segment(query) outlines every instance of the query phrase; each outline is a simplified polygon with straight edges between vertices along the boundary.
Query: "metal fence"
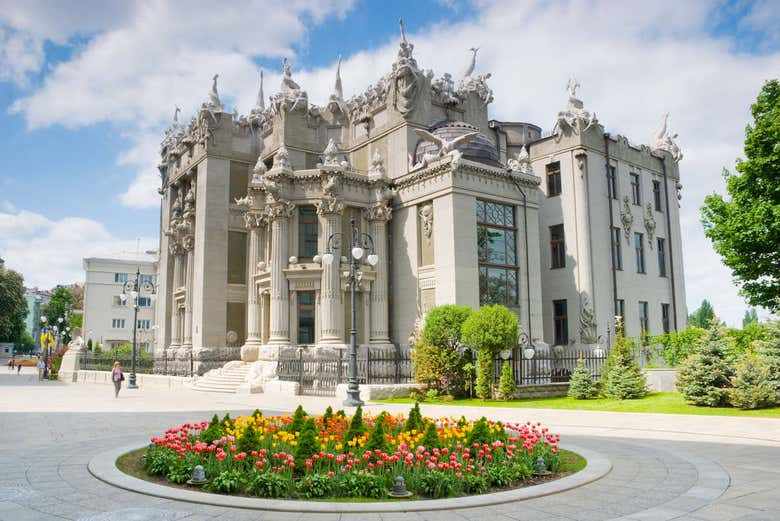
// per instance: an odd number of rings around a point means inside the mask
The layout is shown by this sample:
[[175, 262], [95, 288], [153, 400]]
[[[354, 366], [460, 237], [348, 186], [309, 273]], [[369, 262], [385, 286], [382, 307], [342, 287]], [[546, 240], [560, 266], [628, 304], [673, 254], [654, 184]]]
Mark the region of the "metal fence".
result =
[[520, 346], [511, 350], [511, 355], [506, 360], [497, 356], [494, 362], [494, 381], [498, 383], [504, 361], [510, 364], [517, 386], [568, 382], [581, 359], [593, 376], [594, 381], [598, 381], [601, 376], [601, 372], [607, 356], [606, 349], [599, 352], [586, 351], [582, 350], [568, 351], [559, 355], [552, 352], [544, 353], [535, 353], [533, 357], [529, 359], [523, 358], [523, 350]]
[[[221, 366], [230, 361], [236, 360], [236, 356], [216, 356], [212, 354], [207, 357], [199, 357], [191, 352], [184, 358], [172, 356], [167, 351], [159, 356], [153, 356], [145, 352], [136, 355], [136, 373], [191, 377], [197, 374], [202, 375], [205, 370]], [[126, 353], [119, 353], [115, 351], [105, 351], [98, 353], [86, 351], [80, 356], [80, 370], [87, 370], [110, 371], [115, 361], [119, 361], [125, 373], [129, 372], [132, 364], [130, 355]]]
[[[323, 396], [334, 396], [337, 385], [348, 383], [349, 371], [349, 356], [340, 349], [336, 358], [314, 358], [305, 354], [303, 350], [290, 354], [280, 354], [277, 369], [278, 379], [299, 382], [301, 394]], [[359, 355], [357, 361], [358, 380], [360, 384], [384, 384], [413, 383], [412, 366], [408, 353], [373, 353], [369, 350]]]

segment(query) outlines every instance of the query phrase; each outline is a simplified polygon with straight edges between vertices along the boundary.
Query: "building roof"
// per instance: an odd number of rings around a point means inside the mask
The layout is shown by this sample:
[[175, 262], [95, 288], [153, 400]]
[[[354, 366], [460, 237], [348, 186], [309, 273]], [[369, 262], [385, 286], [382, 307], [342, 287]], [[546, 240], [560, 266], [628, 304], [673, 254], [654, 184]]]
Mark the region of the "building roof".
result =
[[[457, 150], [461, 152], [464, 158], [470, 160], [493, 166], [501, 166], [500, 157], [495, 144], [486, 136], [481, 131], [476, 138], [457, 147]], [[466, 122], [458, 121], [444, 120], [432, 126], [428, 131], [433, 135], [446, 141], [450, 141], [458, 137], [475, 131], [479, 132], [479, 128]], [[416, 145], [415, 156], [415, 162], [420, 162], [426, 154], [433, 154], [437, 152], [438, 148], [436, 144], [429, 141], [422, 140]]]

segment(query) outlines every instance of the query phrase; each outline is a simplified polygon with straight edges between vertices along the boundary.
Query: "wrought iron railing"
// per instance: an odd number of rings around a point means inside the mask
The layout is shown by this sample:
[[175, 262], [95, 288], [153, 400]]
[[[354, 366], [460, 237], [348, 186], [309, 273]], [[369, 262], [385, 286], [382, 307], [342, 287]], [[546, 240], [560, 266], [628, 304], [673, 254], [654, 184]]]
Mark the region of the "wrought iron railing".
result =
[[[202, 375], [204, 371], [218, 367], [236, 359], [236, 355], [229, 353], [221, 354], [217, 356], [210, 352], [207, 356], [200, 356], [191, 352], [184, 356], [172, 356], [167, 351], [157, 356], [152, 356], [147, 353], [142, 353], [136, 357], [136, 373], [191, 377], [195, 375]], [[132, 364], [130, 355], [126, 353], [119, 353], [115, 351], [106, 351], [98, 353], [84, 351], [80, 358], [80, 370], [87, 370], [110, 371], [115, 361], [119, 361], [125, 373], [129, 372]]]

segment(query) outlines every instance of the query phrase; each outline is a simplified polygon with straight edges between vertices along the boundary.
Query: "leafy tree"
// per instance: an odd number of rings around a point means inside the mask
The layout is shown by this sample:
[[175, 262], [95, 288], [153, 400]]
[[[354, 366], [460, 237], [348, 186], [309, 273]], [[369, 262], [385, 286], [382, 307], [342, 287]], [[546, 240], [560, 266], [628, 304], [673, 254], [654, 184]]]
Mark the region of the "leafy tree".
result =
[[755, 346], [755, 350], [760, 358], [760, 363], [768, 369], [770, 376], [776, 390], [780, 393], [780, 320], [773, 320], [766, 323], [765, 329], [766, 331], [766, 338], [756, 341]]
[[727, 359], [727, 354], [732, 348], [733, 340], [727, 336], [725, 327], [718, 325], [713, 325], [699, 341], [696, 346], [695, 353], [687, 358], [678, 368], [676, 385], [683, 398], [688, 402], [693, 404], [713, 407], [726, 405], [728, 401], [728, 392], [732, 370]]
[[742, 322], [743, 329], [749, 325], [758, 322], [758, 317], [757, 312], [755, 308], [748, 308], [745, 312]]
[[24, 330], [21, 334], [19, 338], [14, 345], [14, 349], [15, 353], [24, 353], [28, 354], [34, 352], [38, 346], [28, 331]]
[[518, 325], [517, 316], [506, 307], [499, 305], [485, 305], [470, 315], [463, 324], [462, 333], [462, 342], [478, 350], [477, 361], [478, 362], [476, 392], [478, 397], [485, 399], [492, 397], [493, 371], [493, 360], [500, 351], [514, 347], [517, 341], [518, 331]]
[[514, 375], [510, 364], [505, 360], [502, 365], [501, 374], [499, 381], [499, 387], [498, 394], [500, 399], [505, 400], [509, 400], [513, 398], [517, 387]]
[[569, 384], [568, 396], [572, 398], [580, 400], [593, 398], [597, 392], [593, 380], [593, 375], [585, 364], [583, 359], [580, 358], [576, 368], [572, 374]]
[[611, 349], [606, 361], [602, 387], [603, 395], [608, 398], [619, 399], [634, 399], [643, 397], [646, 393], [646, 379], [633, 356], [633, 340], [624, 336], [622, 330], [618, 328], [616, 336], [615, 343]]
[[[52, 295], [49, 303], [41, 306], [41, 315], [46, 316], [48, 320], [47, 324], [51, 326], [58, 326], [63, 332], [62, 343], [66, 344], [70, 342], [70, 332], [66, 331], [66, 327], [71, 327], [73, 303], [73, 294], [69, 288], [62, 286], [57, 286]], [[58, 321], [59, 318], [63, 318], [63, 323]]]
[[760, 363], [759, 358], [752, 354], [746, 354], [736, 363], [735, 374], [730, 380], [733, 388], [729, 390], [730, 401], [732, 405], [741, 409], [756, 409], [770, 407], [777, 403], [777, 391], [771, 377], [769, 368]]
[[708, 300], [704, 299], [699, 308], [694, 311], [688, 318], [688, 325], [704, 329], [708, 329], [710, 326], [712, 321], [715, 317], [714, 309]]
[[22, 275], [13, 270], [7, 269], [0, 269], [0, 341], [5, 342], [18, 342], [24, 330], [24, 323], [28, 310], [28, 306], [25, 297], [25, 290]]
[[693, 353], [697, 342], [706, 334], [706, 330], [702, 328], [694, 326], [690, 326], [683, 330], [675, 331], [655, 336], [651, 343], [661, 344], [660, 355], [669, 367], [675, 367]]
[[775, 79], [766, 82], [751, 109], [754, 124], [747, 126], [744, 150], [746, 159], [737, 161], [735, 174], [724, 169], [728, 199], [719, 194], [708, 195], [701, 210], [701, 217], [706, 236], [713, 242], [713, 247], [733, 273], [736, 282], [750, 305], [776, 309], [780, 308], [780, 228], [780, 133], [780, 81]]
[[728, 333], [729, 337], [733, 339], [734, 342], [732, 351], [728, 353], [731, 357], [735, 358], [743, 354], [755, 352], [755, 346], [756, 342], [768, 339], [769, 333], [766, 324], [758, 322], [750, 322], [741, 329], [729, 328]]
[[464, 393], [464, 381], [463, 366], [471, 360], [460, 353], [462, 345], [462, 326], [466, 319], [471, 315], [472, 311], [469, 306], [446, 305], [432, 308], [427, 314], [424, 327], [415, 342], [412, 357], [415, 379], [420, 382], [424, 383], [441, 394], [451, 394], [455, 395]]
[[461, 345], [462, 331], [463, 324], [472, 313], [472, 309], [468, 306], [452, 305], [443, 305], [431, 309], [428, 313], [426, 317], [423, 333], [430, 343], [439, 347], [448, 347], [457, 351]]

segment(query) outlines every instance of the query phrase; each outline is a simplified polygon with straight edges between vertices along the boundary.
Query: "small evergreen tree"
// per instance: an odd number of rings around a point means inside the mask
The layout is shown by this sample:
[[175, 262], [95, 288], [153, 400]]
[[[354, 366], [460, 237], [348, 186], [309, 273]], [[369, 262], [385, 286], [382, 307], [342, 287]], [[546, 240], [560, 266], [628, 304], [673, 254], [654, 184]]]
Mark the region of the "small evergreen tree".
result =
[[305, 424], [307, 414], [304, 410], [300, 404], [295, 411], [293, 415], [293, 419], [291, 423], [287, 426], [287, 432], [293, 433], [297, 432], [301, 432]]
[[422, 439], [421, 444], [429, 451], [435, 448], [440, 448], [440, 440], [437, 428], [434, 422], [429, 422], [428, 426]]
[[313, 418], [309, 418], [305, 422], [298, 440], [293, 454], [296, 467], [296, 473], [301, 474], [305, 472], [306, 466], [305, 467], [306, 460], [311, 458], [314, 454], [319, 452], [319, 443], [317, 438], [318, 430]]
[[634, 399], [643, 397], [646, 393], [646, 379], [635, 360], [632, 351], [633, 341], [623, 335], [622, 330], [617, 331], [615, 342], [606, 360], [602, 391], [605, 397], [616, 399]]
[[323, 422], [326, 426], [327, 425], [327, 421], [331, 419], [333, 416], [333, 410], [331, 406], [328, 406], [324, 414], [323, 415]]
[[212, 419], [210, 423], [206, 429], [201, 433], [200, 437], [200, 441], [205, 443], [210, 444], [215, 440], [221, 438], [225, 433], [223, 424], [221, 422], [217, 414], [214, 414]]
[[756, 409], [774, 406], [777, 402], [777, 391], [767, 367], [761, 364], [759, 358], [753, 355], [747, 354], [740, 358], [735, 368], [735, 375], [730, 379], [733, 388], [729, 390], [731, 405], [741, 409]]
[[726, 405], [728, 401], [728, 391], [732, 371], [726, 358], [726, 354], [730, 347], [730, 341], [723, 326], [714, 323], [696, 345], [694, 354], [688, 357], [678, 368], [676, 387], [686, 401], [695, 405], [708, 406], [713, 407]]
[[229, 413], [226, 413], [222, 420], [222, 423], [225, 429], [229, 428], [232, 429], [234, 428], [234, 422], [230, 416]]
[[590, 399], [594, 397], [596, 392], [592, 374], [585, 364], [583, 359], [580, 358], [576, 368], [571, 377], [569, 384], [568, 396], [577, 400]]
[[492, 439], [490, 433], [490, 427], [485, 417], [483, 417], [474, 424], [472, 431], [467, 435], [467, 444], [472, 445], [476, 443], [480, 444], [491, 443]]
[[252, 413], [252, 417], [256, 420], [260, 418], [262, 418], [263, 414], [262, 413], [259, 409], [256, 408], [254, 412]]
[[404, 427], [404, 431], [409, 432], [415, 429], [419, 431], [424, 427], [422, 416], [420, 410], [419, 402], [416, 402], [414, 407], [411, 410], [405, 423]]
[[351, 420], [350, 425], [346, 434], [344, 441], [348, 443], [357, 437], [362, 436], [366, 430], [363, 424], [362, 417], [362, 407], [358, 406]]
[[87, 342], [87, 348], [90, 352], [93, 351], [93, 343], [92, 338], [89, 338]]
[[488, 399], [492, 397], [494, 365], [492, 353], [486, 350], [480, 350], [477, 355], [477, 373], [475, 389], [476, 396], [484, 400]]
[[244, 431], [237, 441], [237, 447], [240, 452], [250, 453], [255, 450], [259, 450], [261, 441], [259, 434], [252, 424], [249, 424], [244, 430]]
[[385, 423], [386, 413], [383, 412], [377, 417], [375, 425], [371, 432], [370, 437], [365, 447], [367, 450], [372, 452], [378, 449], [383, 452], [388, 451], [388, 441], [386, 436]]
[[508, 361], [504, 361], [502, 365], [501, 376], [500, 375], [498, 395], [501, 400], [509, 400], [513, 398], [516, 390], [516, 383], [512, 369]]
[[463, 322], [462, 335], [462, 342], [471, 347], [478, 350], [477, 361], [477, 377], [476, 392], [478, 397], [485, 399], [492, 397], [493, 379], [493, 359], [500, 351], [514, 347], [517, 341], [518, 333], [518, 325], [517, 316], [505, 306], [497, 305], [490, 306], [486, 305], [473, 313]]
[[761, 364], [767, 368], [772, 382], [778, 393], [780, 393], [780, 320], [773, 320], [765, 323], [766, 333], [766, 338], [763, 340], [756, 341], [755, 349], [758, 354]]

